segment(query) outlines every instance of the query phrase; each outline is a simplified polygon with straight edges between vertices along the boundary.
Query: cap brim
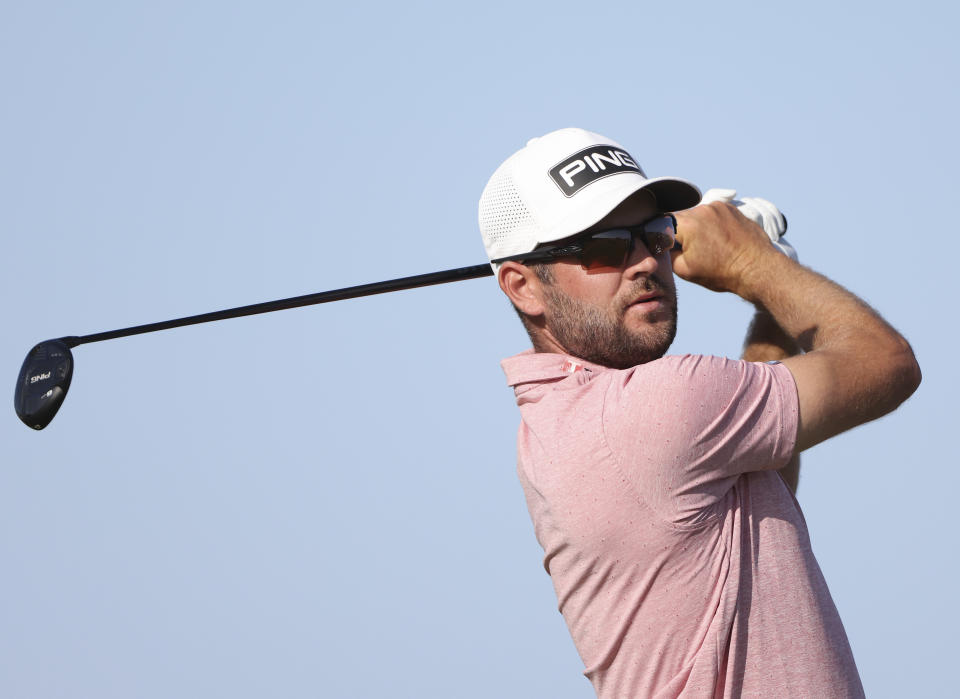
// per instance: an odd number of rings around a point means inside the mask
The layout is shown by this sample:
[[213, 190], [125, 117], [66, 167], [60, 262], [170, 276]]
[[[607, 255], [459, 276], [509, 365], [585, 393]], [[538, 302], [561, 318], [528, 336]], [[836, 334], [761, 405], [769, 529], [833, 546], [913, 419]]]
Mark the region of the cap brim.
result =
[[689, 181], [671, 177], [659, 177], [648, 180], [646, 184], [638, 189], [644, 189], [651, 192], [655, 197], [660, 210], [667, 212], [679, 211], [693, 207], [700, 203], [702, 196], [698, 187]]
[[538, 240], [537, 245], [567, 238], [589, 228], [603, 219], [633, 194], [643, 190], [648, 191], [655, 197], [657, 206], [661, 211], [668, 212], [678, 211], [696, 206], [701, 201], [701, 193], [698, 187], [687, 180], [671, 177], [659, 177], [638, 181], [634, 181], [607, 192], [600, 198], [580, 211], [580, 215], [566, 217]]

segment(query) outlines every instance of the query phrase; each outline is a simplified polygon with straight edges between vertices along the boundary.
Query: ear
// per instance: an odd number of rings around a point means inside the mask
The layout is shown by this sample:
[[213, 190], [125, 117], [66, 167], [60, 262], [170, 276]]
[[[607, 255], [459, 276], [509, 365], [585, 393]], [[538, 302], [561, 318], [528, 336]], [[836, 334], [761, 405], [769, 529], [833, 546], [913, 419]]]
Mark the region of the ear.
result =
[[498, 273], [498, 281], [502, 290], [519, 310], [529, 316], [534, 317], [543, 315], [544, 309], [542, 283], [533, 270], [517, 262], [504, 262]]

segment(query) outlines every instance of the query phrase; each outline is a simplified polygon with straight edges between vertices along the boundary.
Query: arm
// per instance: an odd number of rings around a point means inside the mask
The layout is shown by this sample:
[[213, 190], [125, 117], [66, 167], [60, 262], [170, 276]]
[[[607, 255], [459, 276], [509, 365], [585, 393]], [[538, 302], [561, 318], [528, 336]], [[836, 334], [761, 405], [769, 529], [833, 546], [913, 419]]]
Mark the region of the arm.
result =
[[[801, 350], [795, 341], [780, 328], [770, 314], [758, 308], [748, 330], [743, 350], [742, 358], [747, 361], [756, 362], [765, 362], [783, 359], [800, 354]], [[795, 453], [787, 465], [778, 471], [794, 495], [798, 487], [800, 462], [799, 453]]]
[[791, 370], [797, 385], [800, 410], [797, 451], [802, 451], [828, 438], [892, 411], [916, 390], [922, 375], [908, 342], [860, 299], [826, 278], [794, 262], [772, 247], [764, 231], [727, 204], [715, 203], [678, 213], [678, 238], [684, 249], [673, 254], [675, 271], [681, 277], [716, 291], [729, 291], [766, 310], [789, 337], [807, 354], [787, 358], [783, 363]]

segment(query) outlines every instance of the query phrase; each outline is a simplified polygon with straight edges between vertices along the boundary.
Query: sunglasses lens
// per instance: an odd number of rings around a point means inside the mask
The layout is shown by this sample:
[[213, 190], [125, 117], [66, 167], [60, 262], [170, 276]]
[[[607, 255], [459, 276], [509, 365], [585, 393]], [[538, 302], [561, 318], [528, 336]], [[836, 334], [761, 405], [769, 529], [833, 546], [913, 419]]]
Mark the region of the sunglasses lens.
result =
[[579, 241], [580, 251], [577, 255], [582, 266], [588, 269], [594, 269], [604, 267], [620, 267], [625, 263], [633, 245], [633, 235], [639, 235], [652, 255], [658, 255], [671, 249], [675, 242], [675, 222], [672, 216], [664, 216], [648, 222], [639, 227], [608, 230], [594, 234]]
[[644, 224], [643, 228], [645, 244], [652, 255], [658, 255], [671, 249], [674, 245], [676, 238], [676, 233], [674, 219], [670, 216], [665, 216]]
[[605, 232], [586, 239], [582, 244], [582, 252], [579, 257], [582, 265], [588, 269], [603, 267], [617, 267], [622, 265], [628, 254], [631, 243], [631, 232], [624, 230]]

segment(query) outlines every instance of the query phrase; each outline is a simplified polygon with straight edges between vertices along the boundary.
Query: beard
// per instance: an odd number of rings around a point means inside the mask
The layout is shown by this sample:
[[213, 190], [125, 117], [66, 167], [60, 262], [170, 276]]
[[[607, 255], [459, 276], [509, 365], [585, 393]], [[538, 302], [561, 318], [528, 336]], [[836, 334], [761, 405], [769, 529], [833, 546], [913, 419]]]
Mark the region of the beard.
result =
[[[549, 284], [544, 286], [546, 303], [546, 323], [557, 342], [572, 355], [596, 364], [618, 369], [625, 369], [658, 359], [664, 355], [675, 337], [677, 325], [677, 305], [676, 292], [654, 275], [637, 279], [634, 285], [607, 309], [601, 308], [572, 297]], [[666, 307], [657, 311], [653, 320], [645, 321], [641, 329], [626, 328], [625, 316], [630, 307], [630, 303], [640, 295], [654, 291], [662, 293], [661, 301]]]

